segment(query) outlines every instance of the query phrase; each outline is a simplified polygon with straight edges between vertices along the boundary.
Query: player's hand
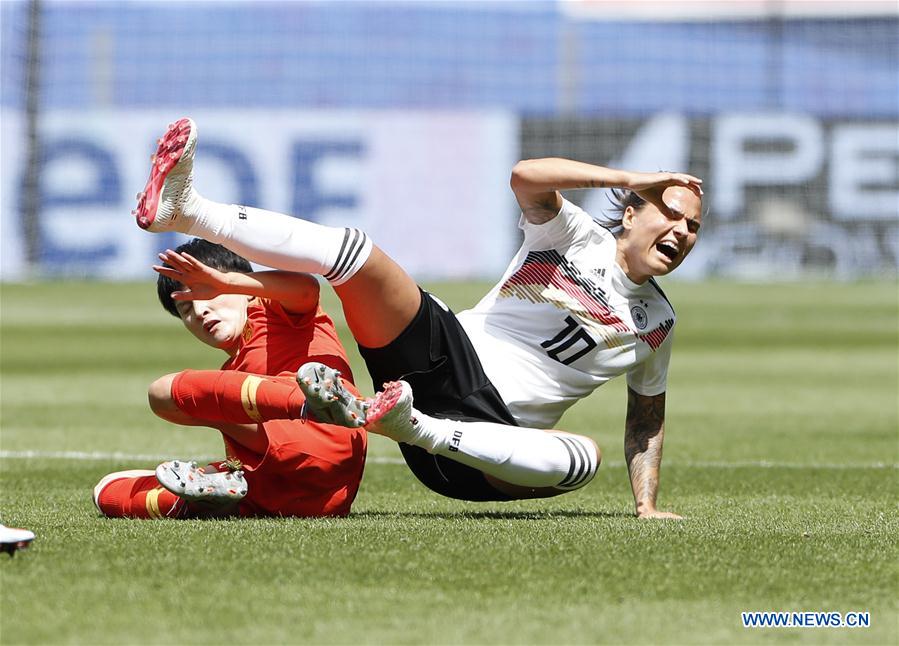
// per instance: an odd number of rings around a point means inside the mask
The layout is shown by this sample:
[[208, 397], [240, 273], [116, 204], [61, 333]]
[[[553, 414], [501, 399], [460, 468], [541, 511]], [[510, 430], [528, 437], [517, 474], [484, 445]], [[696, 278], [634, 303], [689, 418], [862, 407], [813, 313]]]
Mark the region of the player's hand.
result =
[[169, 266], [153, 265], [154, 271], [182, 284], [186, 288], [172, 293], [172, 298], [177, 301], [208, 300], [224, 293], [229, 293], [230, 286], [227, 274], [207, 266], [189, 254], [167, 250], [158, 256], [161, 261]]
[[660, 519], [683, 520], [682, 516], [669, 512], [662, 511], [654, 509], [650, 509], [644, 511], [638, 512], [637, 517], [641, 519]]
[[660, 196], [665, 189], [674, 186], [684, 187], [694, 192], [699, 196], [703, 195], [701, 178], [683, 173], [660, 172], [656, 173], [646, 173], [636, 172], [631, 174], [627, 187], [645, 199], [656, 201], [650, 197]]

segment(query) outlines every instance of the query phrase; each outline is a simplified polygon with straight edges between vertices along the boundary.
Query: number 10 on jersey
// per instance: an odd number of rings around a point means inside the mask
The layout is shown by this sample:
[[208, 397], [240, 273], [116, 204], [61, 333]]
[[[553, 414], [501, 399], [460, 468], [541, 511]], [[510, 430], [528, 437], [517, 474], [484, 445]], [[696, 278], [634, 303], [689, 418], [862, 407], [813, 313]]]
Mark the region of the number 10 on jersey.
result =
[[[565, 365], [569, 365], [598, 346], [596, 342], [578, 323], [571, 315], [565, 317], [566, 327], [551, 339], [545, 341], [540, 344], [546, 350], [549, 357]], [[566, 357], [561, 355], [566, 352]]]

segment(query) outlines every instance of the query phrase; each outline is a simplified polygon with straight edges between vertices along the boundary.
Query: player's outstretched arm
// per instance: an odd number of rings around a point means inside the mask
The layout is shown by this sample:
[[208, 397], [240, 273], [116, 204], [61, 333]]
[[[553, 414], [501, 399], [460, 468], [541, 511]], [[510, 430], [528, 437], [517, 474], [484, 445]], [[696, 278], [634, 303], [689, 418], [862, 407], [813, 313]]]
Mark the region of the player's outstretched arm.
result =
[[280, 302], [287, 311], [298, 313], [314, 311], [319, 301], [319, 285], [317, 280], [309, 274], [283, 271], [271, 271], [244, 273], [219, 271], [206, 265], [189, 254], [167, 250], [159, 255], [160, 260], [168, 266], [154, 265], [153, 270], [184, 285], [184, 290], [173, 292], [172, 296], [175, 301], [207, 300], [222, 294], [242, 294], [260, 297]]
[[550, 220], [559, 212], [562, 202], [559, 190], [598, 188], [620, 188], [634, 190], [654, 203], [664, 189], [670, 186], [684, 186], [701, 195], [701, 179], [688, 174], [667, 172], [647, 173], [618, 170], [561, 158], [544, 158], [519, 161], [513, 169], [510, 184], [526, 220], [537, 225]]
[[660, 511], [656, 507], [664, 432], [665, 392], [655, 396], [643, 396], [628, 388], [628, 400], [625, 435], [625, 455], [636, 505], [636, 513], [639, 518], [661, 518], [680, 519], [681, 517], [673, 513]]

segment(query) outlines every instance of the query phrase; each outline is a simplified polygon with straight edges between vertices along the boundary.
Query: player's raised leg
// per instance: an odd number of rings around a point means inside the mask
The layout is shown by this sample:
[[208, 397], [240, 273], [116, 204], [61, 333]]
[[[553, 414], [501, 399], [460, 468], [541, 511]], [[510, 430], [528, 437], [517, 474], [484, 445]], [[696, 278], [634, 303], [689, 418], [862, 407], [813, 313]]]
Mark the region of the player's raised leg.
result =
[[162, 419], [184, 426], [207, 426], [217, 429], [232, 440], [256, 453], [263, 454], [267, 450], [268, 441], [260, 425], [265, 421], [276, 419], [303, 419], [304, 395], [292, 378], [286, 377], [271, 377], [236, 371], [216, 371], [187, 370], [162, 376], [151, 384], [148, 390], [148, 398], [151, 410]]
[[197, 142], [197, 129], [193, 121], [185, 118], [171, 125], [160, 140], [146, 188], [138, 197], [138, 205], [134, 212], [139, 226], [152, 232], [175, 230], [221, 244], [252, 261], [279, 269], [320, 274], [333, 284], [342, 301], [348, 324], [358, 342], [367, 347], [382, 347], [397, 337], [415, 317], [421, 301], [420, 291], [414, 281], [391, 259], [374, 245], [365, 233], [357, 229], [324, 226], [282, 214], [255, 208], [217, 203], [203, 198], [193, 187], [193, 163]]

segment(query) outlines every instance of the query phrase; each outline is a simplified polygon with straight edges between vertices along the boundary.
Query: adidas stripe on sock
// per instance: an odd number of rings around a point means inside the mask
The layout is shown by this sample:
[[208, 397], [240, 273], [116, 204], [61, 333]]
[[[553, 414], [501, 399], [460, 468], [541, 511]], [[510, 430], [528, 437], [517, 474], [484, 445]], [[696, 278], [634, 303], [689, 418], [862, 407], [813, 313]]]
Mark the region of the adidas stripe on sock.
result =
[[573, 490], [581, 487], [588, 483], [595, 475], [598, 467], [598, 456], [593, 445], [580, 436], [558, 433], [551, 435], [564, 445], [569, 455], [569, 468], [564, 479], [555, 486], [560, 489]]
[[346, 228], [344, 235], [343, 242], [338, 253], [338, 257], [332, 268], [328, 273], [324, 274], [324, 278], [334, 285], [340, 285], [354, 275], [371, 253], [372, 244], [367, 235], [362, 230]]

